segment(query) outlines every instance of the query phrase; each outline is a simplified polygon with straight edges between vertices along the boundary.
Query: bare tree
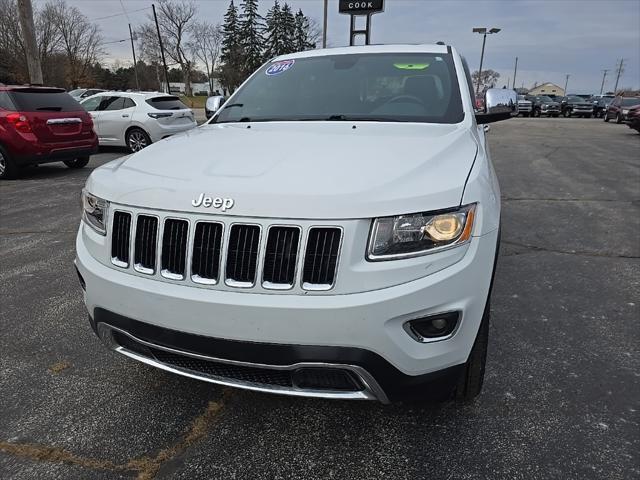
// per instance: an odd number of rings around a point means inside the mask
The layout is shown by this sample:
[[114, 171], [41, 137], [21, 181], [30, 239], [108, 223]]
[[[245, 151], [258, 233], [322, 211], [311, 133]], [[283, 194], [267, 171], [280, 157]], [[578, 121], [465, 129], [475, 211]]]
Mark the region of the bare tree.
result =
[[138, 40], [138, 47], [140, 54], [140, 59], [154, 66], [155, 70], [156, 79], [160, 89], [164, 81], [161, 68], [162, 62], [160, 49], [157, 35], [157, 31], [154, 23], [147, 23], [142, 25], [137, 29], [136, 33]]
[[222, 34], [220, 25], [214, 25], [207, 22], [200, 22], [193, 25], [193, 40], [188, 44], [196, 59], [204, 65], [209, 85], [209, 93], [213, 94], [213, 73], [216, 69], [221, 48]]
[[[178, 2], [172, 2], [168, 0], [160, 0], [158, 12], [158, 21], [166, 55], [181, 68], [185, 85], [185, 92], [189, 97], [191, 93], [190, 75], [193, 63], [188, 46], [197, 12], [196, 6], [189, 1], [185, 0]], [[153, 22], [152, 17], [149, 22]]]
[[66, 67], [67, 83], [75, 89], [82, 81], [86, 81], [88, 73], [92, 64], [97, 62], [102, 53], [101, 47], [102, 39], [98, 26], [90, 23], [86, 17], [75, 7], [69, 6], [62, 0], [58, 0], [49, 4], [51, 8], [50, 13], [57, 27], [61, 40], [61, 47], [66, 59]]

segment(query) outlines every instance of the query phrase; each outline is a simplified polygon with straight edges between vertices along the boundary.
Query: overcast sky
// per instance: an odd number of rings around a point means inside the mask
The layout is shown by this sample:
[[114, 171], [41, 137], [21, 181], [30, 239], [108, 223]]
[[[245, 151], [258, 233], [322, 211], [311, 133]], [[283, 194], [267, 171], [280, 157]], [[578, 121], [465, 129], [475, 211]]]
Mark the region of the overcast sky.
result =
[[[473, 27], [498, 27], [503, 31], [487, 38], [484, 65], [501, 73], [500, 86], [513, 77], [514, 57], [519, 56], [516, 86], [532, 87], [534, 83], [552, 82], [564, 87], [565, 74], [570, 74], [568, 91], [579, 93], [599, 92], [604, 69], [609, 69], [604, 90], [614, 88], [616, 61], [624, 57], [626, 65], [620, 81], [620, 87], [640, 88], [640, 0], [497, 0], [493, 1], [435, 0], [385, 0], [385, 12], [373, 16], [372, 24], [372, 43], [432, 43], [443, 41], [455, 47], [465, 56], [473, 70], [478, 68], [483, 37], [471, 31]], [[128, 38], [127, 18], [123, 13], [123, 5], [134, 28], [145, 21], [151, 10], [148, 0], [66, 0], [100, 25], [106, 42]], [[338, 0], [329, 0], [328, 42], [330, 46], [348, 46], [349, 17], [338, 13]], [[204, 0], [196, 1], [201, 19], [221, 24], [229, 0]], [[106, 44], [107, 56], [104, 60], [110, 63], [117, 59], [123, 63], [132, 62], [129, 42]], [[288, 0], [294, 9], [302, 8], [305, 14], [315, 19], [321, 24], [323, 0]], [[273, 4], [273, 0], [258, 0], [263, 14]], [[42, 4], [46, 0], [34, 0], [34, 4]]]

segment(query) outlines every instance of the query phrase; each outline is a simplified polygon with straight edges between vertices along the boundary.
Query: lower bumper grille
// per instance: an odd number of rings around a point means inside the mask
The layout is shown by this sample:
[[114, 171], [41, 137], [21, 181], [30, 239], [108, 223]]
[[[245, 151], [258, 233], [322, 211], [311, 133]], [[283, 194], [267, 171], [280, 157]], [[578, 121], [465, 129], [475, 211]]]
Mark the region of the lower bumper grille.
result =
[[231, 363], [216, 359], [200, 358], [167, 349], [140, 341], [123, 332], [101, 324], [104, 330], [101, 336], [113, 348], [136, 354], [136, 358], [143, 357], [151, 361], [156, 366], [164, 366], [171, 367], [175, 373], [185, 373], [200, 379], [252, 389], [302, 395], [306, 392], [319, 396], [370, 399], [375, 398], [366, 385], [355, 372], [339, 366], [324, 365], [296, 364], [290, 368], [284, 367], [277, 368]]

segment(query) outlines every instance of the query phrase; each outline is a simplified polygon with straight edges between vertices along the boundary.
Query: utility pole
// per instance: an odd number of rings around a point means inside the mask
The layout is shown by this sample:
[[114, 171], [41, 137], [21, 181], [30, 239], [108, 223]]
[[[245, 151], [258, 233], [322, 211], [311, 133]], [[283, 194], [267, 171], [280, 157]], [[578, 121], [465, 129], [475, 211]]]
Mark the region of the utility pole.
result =
[[323, 49], [326, 48], [327, 42], [327, 35], [328, 13], [328, 0], [324, 0], [323, 26], [322, 47]]
[[515, 84], [517, 71], [518, 61], [518, 57], [515, 57], [515, 61], [514, 72], [513, 82], [512, 89], [516, 90], [515, 89]]
[[165, 58], [163, 45], [161, 37], [160, 30], [157, 18], [155, 6], [156, 5], [152, 4], [152, 8], [158, 36], [159, 43], [164, 70], [167, 93], [171, 93], [170, 88], [169, 82], [168, 71], [166, 62]]
[[132, 52], [133, 56], [134, 70], [137, 90], [140, 91], [140, 87], [137, 69], [137, 64], [135, 52], [134, 41], [130, 22], [129, 24], [129, 28], [131, 43]]
[[564, 94], [566, 97], [567, 93], [568, 82], [570, 75], [571, 74], [566, 74], [564, 90]]
[[603, 72], [603, 76], [601, 85], [600, 94], [603, 94], [604, 85], [607, 74], [609, 70], [608, 69], [604, 69]]
[[18, 6], [19, 19], [25, 43], [28, 70], [30, 79], [30, 84], [35, 85], [43, 85], [43, 78], [39, 54], [36, 39], [31, 0], [18, 0], [17, 4]]
[[624, 64], [624, 60], [622, 57], [618, 66], [617, 73], [617, 75], [614, 90], [614, 94], [617, 94], [618, 85], [620, 77], [623, 71]]

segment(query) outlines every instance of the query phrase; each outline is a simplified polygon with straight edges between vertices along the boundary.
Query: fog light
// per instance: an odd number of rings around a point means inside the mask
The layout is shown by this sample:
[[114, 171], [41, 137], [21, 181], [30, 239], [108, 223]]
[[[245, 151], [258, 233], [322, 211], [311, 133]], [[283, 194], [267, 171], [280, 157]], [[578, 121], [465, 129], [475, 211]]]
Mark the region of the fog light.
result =
[[459, 312], [449, 312], [411, 320], [403, 325], [405, 329], [415, 340], [422, 342], [436, 341], [445, 339], [451, 336], [457, 327], [459, 318]]

